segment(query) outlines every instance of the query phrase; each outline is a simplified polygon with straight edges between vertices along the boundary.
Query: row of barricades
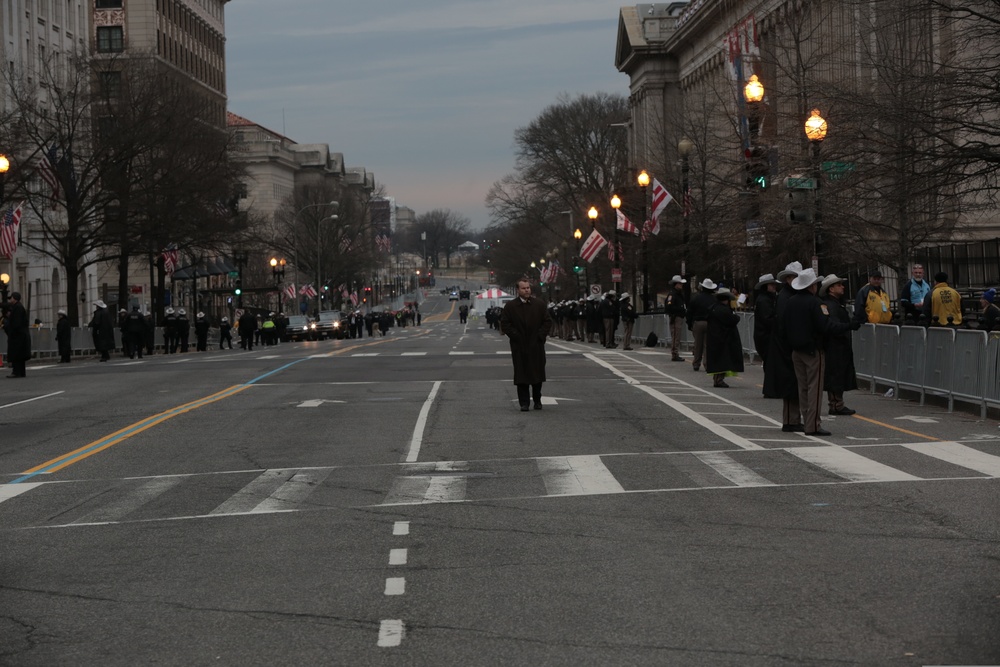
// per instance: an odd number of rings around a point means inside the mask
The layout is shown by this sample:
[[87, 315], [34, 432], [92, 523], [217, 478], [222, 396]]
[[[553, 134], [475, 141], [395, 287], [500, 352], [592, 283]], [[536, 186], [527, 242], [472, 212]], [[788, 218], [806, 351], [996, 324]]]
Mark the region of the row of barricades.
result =
[[[897, 396], [901, 389], [917, 392], [921, 406], [928, 395], [946, 398], [950, 412], [957, 401], [979, 406], [982, 419], [986, 417], [988, 408], [1000, 407], [1000, 333], [939, 327], [880, 325], [867, 324], [852, 335], [856, 372], [859, 378], [868, 381], [872, 394], [880, 387], [892, 388]], [[660, 314], [640, 316], [633, 331], [633, 342], [643, 342], [654, 332], [662, 345], [671, 345], [667, 316]], [[758, 357], [753, 338], [754, 314], [741, 312], [739, 330], [744, 352], [750, 358]], [[690, 348], [692, 341], [691, 332], [684, 326], [681, 345], [685, 349]]]

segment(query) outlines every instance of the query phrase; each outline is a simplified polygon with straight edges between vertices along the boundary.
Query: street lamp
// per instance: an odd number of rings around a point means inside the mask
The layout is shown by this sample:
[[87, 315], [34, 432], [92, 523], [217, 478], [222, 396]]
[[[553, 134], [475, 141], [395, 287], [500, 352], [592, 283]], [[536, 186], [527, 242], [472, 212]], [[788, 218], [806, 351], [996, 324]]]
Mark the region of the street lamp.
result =
[[616, 219], [613, 231], [614, 257], [614, 265], [612, 275], [612, 285], [619, 285], [619, 292], [620, 290], [621, 274], [620, 251], [617, 218], [617, 213], [621, 205], [621, 199], [615, 193], [610, 200], [610, 204], [616, 213]]
[[647, 187], [650, 181], [650, 177], [644, 169], [638, 174], [637, 181], [642, 193], [644, 209], [644, 220], [642, 232], [641, 248], [643, 267], [643, 287], [642, 292], [643, 312], [648, 312], [650, 308], [649, 293], [649, 272], [647, 238], [648, 234], [647, 228], [651, 227], [649, 220], [650, 215], [647, 194]]
[[278, 294], [278, 313], [282, 312], [280, 283], [284, 279], [286, 262], [284, 258], [279, 259], [274, 257], [272, 257], [269, 262], [272, 269], [272, 275], [274, 279]]
[[7, 172], [9, 171], [10, 165], [9, 159], [4, 155], [0, 153], [0, 205], [2, 205], [4, 198], [4, 185]]
[[8, 294], [8, 286], [10, 279], [10, 275], [6, 273], [2, 273], [0, 276], [0, 297], [2, 297], [2, 300], [0, 300], [0, 305], [6, 306], [9, 297]]
[[804, 124], [804, 129], [807, 139], [810, 141], [815, 180], [814, 201], [814, 254], [812, 260], [812, 266], [817, 275], [819, 275], [819, 268], [824, 249], [824, 241], [822, 227], [821, 188], [821, 171], [819, 159], [821, 145], [827, 134], [827, 122], [821, 115], [819, 109], [813, 109], [810, 116]]
[[688, 257], [689, 233], [689, 225], [688, 220], [690, 209], [689, 158], [689, 154], [694, 145], [692, 141], [686, 137], [682, 137], [678, 143], [678, 150], [681, 160], [681, 175], [682, 181], [681, 185], [682, 195], [682, 231], [683, 253], [681, 267], [681, 274], [682, 278], [686, 278], [686, 265]]

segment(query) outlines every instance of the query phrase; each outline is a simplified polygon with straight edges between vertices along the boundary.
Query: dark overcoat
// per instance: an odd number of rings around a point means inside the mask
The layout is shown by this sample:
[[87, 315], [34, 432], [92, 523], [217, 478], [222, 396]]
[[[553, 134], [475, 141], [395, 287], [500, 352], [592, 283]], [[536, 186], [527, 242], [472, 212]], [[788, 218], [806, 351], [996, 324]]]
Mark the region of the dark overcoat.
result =
[[67, 316], [60, 315], [56, 325], [56, 338], [58, 346], [58, 351], [61, 356], [69, 356], [72, 351], [72, 328]]
[[[853, 390], [858, 388], [854, 363], [852, 340], [852, 333], [848, 331], [835, 334], [831, 334], [826, 337], [824, 348], [826, 357], [826, 364], [824, 380], [824, 391], [841, 392]], [[827, 295], [823, 300], [827, 307], [830, 319], [839, 322], [850, 325], [852, 317], [842, 303], [831, 295]]]
[[7, 337], [7, 354], [11, 363], [29, 361], [31, 354], [31, 342], [27, 311], [20, 302], [14, 302], [5, 318], [3, 327]]
[[773, 333], [776, 314], [776, 294], [770, 292], [766, 286], [758, 291], [754, 307], [754, 329], [753, 336], [756, 351], [761, 358], [765, 369], [770, 351], [770, 339]]
[[706, 346], [706, 353], [705, 366], [707, 373], [711, 374], [744, 371], [742, 344], [738, 329], [740, 318], [727, 304], [717, 301], [708, 312], [707, 320], [708, 324], [705, 342]]
[[514, 369], [514, 384], [539, 384], [545, 381], [545, 356], [544, 343], [552, 327], [552, 321], [546, 304], [543, 300], [532, 297], [525, 303], [519, 297], [509, 301], [503, 307], [500, 321], [501, 333], [508, 336]]
[[769, 345], [768, 362], [764, 369], [763, 397], [798, 400], [798, 392], [797, 381], [791, 359], [791, 348], [787, 339], [785, 313], [788, 301], [794, 292], [789, 285], [783, 285], [779, 291], [775, 301], [775, 321]]
[[114, 335], [115, 325], [110, 312], [107, 308], [97, 308], [92, 319], [89, 324], [92, 332], [95, 349], [99, 352], [111, 351], [115, 349], [116, 344]]
[[599, 305], [595, 300], [588, 300], [585, 307], [586, 313], [586, 332], [589, 334], [595, 334], [600, 333], [603, 329], [603, 325]]

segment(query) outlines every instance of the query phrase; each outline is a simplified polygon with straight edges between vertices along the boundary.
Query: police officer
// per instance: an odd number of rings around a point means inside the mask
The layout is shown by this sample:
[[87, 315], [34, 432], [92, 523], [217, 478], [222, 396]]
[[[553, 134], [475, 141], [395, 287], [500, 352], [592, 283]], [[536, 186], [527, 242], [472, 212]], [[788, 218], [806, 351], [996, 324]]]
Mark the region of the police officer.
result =
[[669, 329], [671, 336], [671, 345], [672, 361], [682, 362], [684, 358], [680, 357], [680, 343], [683, 333], [687, 312], [687, 301], [682, 286], [688, 282], [679, 275], [674, 275], [670, 282], [670, 290], [665, 300], [665, 312], [668, 318]]
[[[826, 369], [824, 380], [824, 388], [827, 394], [830, 415], [854, 415], [856, 411], [845, 406], [843, 392], [858, 389], [854, 360], [852, 338], [849, 332], [827, 335], [825, 341]], [[818, 294], [827, 307], [831, 319], [835, 321], [850, 324], [852, 319], [844, 304], [845, 286], [843, 279], [832, 273], [823, 279]]]
[[825, 367], [825, 337], [860, 328], [861, 323], [856, 321], [851, 324], [833, 321], [830, 317], [828, 308], [817, 296], [818, 285], [821, 280], [810, 267], [802, 271], [792, 280], [791, 287], [795, 292], [789, 299], [780, 317], [791, 351], [792, 362], [798, 387], [799, 403], [802, 413], [805, 434], [815, 436], [830, 436], [830, 432], [822, 428], [820, 415]]
[[693, 370], [699, 372], [705, 349], [705, 341], [708, 325], [708, 316], [716, 302], [713, 294], [718, 286], [709, 278], [705, 278], [699, 285], [699, 291], [692, 298], [688, 308], [687, 321], [688, 327], [693, 335]]
[[179, 342], [181, 353], [187, 353], [189, 350], [190, 322], [183, 307], [177, 310], [176, 331], [177, 339]]
[[619, 299], [620, 318], [623, 325], [623, 350], [632, 350], [631, 344], [632, 334], [637, 317], [637, 313], [634, 304], [631, 303], [630, 294], [624, 291]]
[[169, 307], [165, 311], [165, 315], [163, 324], [164, 350], [164, 354], [174, 354], [177, 350], [177, 316], [173, 308]]
[[130, 358], [135, 359], [136, 353], [141, 360], [143, 354], [143, 349], [145, 346], [146, 322], [145, 318], [139, 309], [139, 305], [133, 305], [131, 311], [126, 316], [123, 331], [125, 342], [125, 346], [128, 351]]
[[240, 338], [241, 348], [248, 351], [253, 350], [254, 337], [257, 330], [257, 317], [248, 311], [242, 314], [238, 321], [238, 331]]
[[229, 318], [224, 316], [221, 320], [220, 327], [220, 335], [219, 350], [224, 349], [228, 342], [228, 349], [233, 350], [232, 344], [231, 325], [229, 321]]
[[209, 329], [209, 323], [203, 312], [198, 312], [196, 316], [196, 320], [194, 325], [196, 338], [196, 351], [207, 351], [207, 341]]
[[602, 343], [604, 347], [611, 349], [616, 348], [615, 335], [617, 328], [620, 315], [618, 310], [617, 299], [617, 294], [615, 290], [609, 290], [600, 305], [600, 313], [603, 325]]

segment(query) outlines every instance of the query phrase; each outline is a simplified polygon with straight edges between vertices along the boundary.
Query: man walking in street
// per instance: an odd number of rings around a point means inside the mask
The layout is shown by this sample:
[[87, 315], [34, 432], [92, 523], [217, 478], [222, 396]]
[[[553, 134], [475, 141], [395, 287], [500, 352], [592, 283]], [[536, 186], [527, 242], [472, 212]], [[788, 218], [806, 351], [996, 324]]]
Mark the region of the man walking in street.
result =
[[522, 277], [517, 283], [517, 298], [510, 300], [504, 305], [500, 319], [500, 329], [503, 335], [508, 336], [514, 370], [514, 382], [521, 411], [528, 411], [530, 407], [529, 399], [533, 399], [535, 411], [542, 409], [541, 398], [542, 384], [545, 380], [545, 354], [544, 345], [552, 327], [552, 321], [545, 301], [531, 297], [531, 284], [528, 278]]
[[619, 300], [620, 316], [623, 326], [623, 350], [632, 350], [631, 343], [632, 334], [637, 316], [635, 307], [631, 302], [629, 292], [623, 292]]
[[9, 298], [8, 304], [4, 304], [3, 328], [7, 336], [7, 356], [13, 372], [7, 378], [26, 378], [26, 362], [31, 354], [31, 342], [27, 311], [21, 303], [21, 294], [17, 292], [11, 292]]
[[683, 334], [687, 312], [687, 303], [682, 286], [688, 282], [679, 275], [674, 275], [670, 282], [670, 291], [665, 300], [665, 312], [668, 318], [669, 329], [671, 338], [671, 360], [682, 363], [683, 359], [680, 354], [680, 342]]
[[709, 278], [705, 278], [699, 285], [699, 291], [691, 300], [688, 310], [687, 319], [688, 328], [693, 333], [693, 368], [697, 373], [700, 369], [705, 351], [705, 341], [708, 325], [708, 315], [715, 304], [713, 294], [718, 286]]

